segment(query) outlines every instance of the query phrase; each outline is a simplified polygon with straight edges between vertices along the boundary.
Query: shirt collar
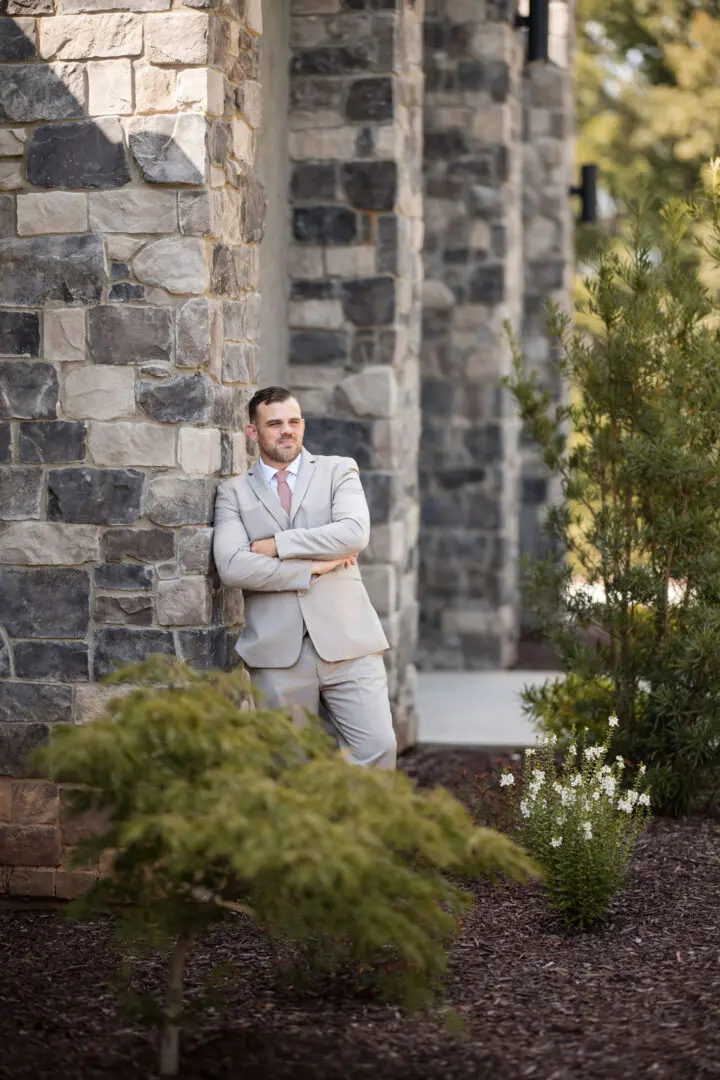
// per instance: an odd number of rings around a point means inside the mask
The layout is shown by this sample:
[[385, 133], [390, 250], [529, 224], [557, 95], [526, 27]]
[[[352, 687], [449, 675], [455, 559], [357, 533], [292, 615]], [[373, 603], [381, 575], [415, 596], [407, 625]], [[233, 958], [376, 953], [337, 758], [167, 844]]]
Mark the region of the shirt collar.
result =
[[[271, 481], [279, 470], [274, 467], [268, 465], [259, 457], [259, 462], [265, 482], [269, 485]], [[301, 452], [293, 461], [285, 466], [288, 472], [297, 475], [299, 471], [301, 460]]]

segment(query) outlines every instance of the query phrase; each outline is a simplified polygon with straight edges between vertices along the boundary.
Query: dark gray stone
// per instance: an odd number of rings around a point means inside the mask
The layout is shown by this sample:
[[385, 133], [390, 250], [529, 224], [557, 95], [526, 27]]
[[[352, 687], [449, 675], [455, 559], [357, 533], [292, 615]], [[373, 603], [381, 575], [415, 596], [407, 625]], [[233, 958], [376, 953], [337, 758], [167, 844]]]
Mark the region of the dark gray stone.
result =
[[297, 51], [291, 61], [291, 76], [306, 75], [327, 76], [347, 74], [368, 70], [372, 65], [372, 52], [365, 43], [353, 46], [325, 47]]
[[83, 117], [83, 102], [68, 89], [67, 84], [80, 86], [78, 79], [82, 71], [82, 65], [75, 63], [60, 64], [50, 67], [47, 63], [14, 65], [5, 68], [0, 83], [0, 121], [30, 122], [40, 120], [66, 120]]
[[498, 217], [502, 211], [502, 194], [498, 189], [478, 184], [469, 187], [467, 198], [470, 211], [474, 216], [489, 220]]
[[208, 363], [210, 357], [211, 339], [211, 319], [209, 302], [204, 298], [196, 298], [186, 302], [177, 309], [176, 334], [177, 338], [176, 359], [177, 366], [199, 367]]
[[12, 447], [11, 428], [9, 423], [0, 423], [0, 463], [6, 463], [10, 461], [12, 456]]
[[308, 331], [293, 333], [290, 340], [290, 362], [302, 364], [323, 364], [342, 363], [346, 361], [349, 353], [349, 339], [347, 334], [343, 333], [324, 331]]
[[499, 529], [502, 524], [502, 508], [499, 500], [474, 489], [469, 503], [468, 524], [469, 528], [481, 528], [486, 530]]
[[125, 152], [120, 121], [115, 118], [104, 119], [79, 123], [45, 125], [39, 128], [32, 134], [27, 155], [27, 175], [30, 182], [38, 186], [68, 189], [92, 188], [97, 189], [110, 189], [125, 186], [131, 179]]
[[545, 259], [547, 260], [536, 261], [526, 264], [525, 273], [527, 285], [534, 295], [543, 295], [552, 290], [564, 288], [566, 265], [562, 259]]
[[202, 423], [209, 420], [213, 401], [213, 383], [205, 376], [196, 376], [183, 376], [164, 382], [140, 381], [136, 394], [138, 403], [148, 416], [160, 422], [171, 423], [182, 421], [193, 423]]
[[490, 94], [493, 101], [499, 103], [504, 102], [507, 98], [510, 92], [511, 86], [511, 79], [509, 65], [504, 61], [494, 61], [486, 64], [485, 79], [485, 85]]
[[69, 643], [47, 642], [16, 642], [14, 651], [16, 677], [24, 679], [51, 679], [62, 682], [88, 681], [88, 647], [84, 644], [75, 642]]
[[342, 167], [342, 178], [344, 189], [351, 204], [361, 210], [387, 211], [393, 209], [397, 193], [397, 164], [393, 161], [362, 161], [345, 163]]
[[473, 303], [488, 304], [494, 305], [499, 303], [504, 299], [505, 291], [505, 269], [503, 264], [489, 264], [479, 266], [474, 270], [470, 282], [470, 298]]
[[320, 78], [295, 76], [291, 78], [290, 93], [291, 108], [305, 111], [326, 110], [341, 111], [345, 93], [345, 81], [340, 78]]
[[231, 248], [221, 245], [214, 247], [213, 256], [213, 264], [211, 274], [211, 291], [217, 295], [239, 300], [244, 299], [248, 289], [254, 285], [251, 269], [251, 262], [248, 250], [235, 247]]
[[122, 282], [112, 285], [108, 292], [107, 299], [111, 302], [119, 302], [141, 300], [145, 298], [145, 289], [143, 285], [127, 282]]
[[522, 481], [522, 504], [541, 505], [547, 501], [548, 496], [547, 487], [547, 480], [543, 478], [525, 477]]
[[130, 591], [152, 589], [153, 575], [152, 567], [134, 563], [115, 563], [97, 565], [94, 572], [94, 579], [96, 588], [118, 591], [126, 590]]
[[97, 622], [121, 625], [140, 626], [151, 626], [153, 621], [152, 596], [124, 596], [120, 597], [101, 595], [96, 597], [93, 613], [93, 617]]
[[[41, 515], [42, 479], [42, 471], [4, 465], [0, 470], [0, 521], [12, 521], [30, 519], [39, 519]], [[0, 603], [0, 623], [2, 620], [2, 607]]]
[[48, 520], [75, 523], [98, 524], [128, 524], [136, 521], [140, 516], [144, 474], [138, 470], [124, 469], [94, 469], [85, 467], [51, 470], [48, 475]]
[[293, 212], [293, 237], [300, 242], [327, 245], [346, 245], [358, 239], [358, 224], [357, 215], [346, 207], [331, 205], [303, 207], [295, 208]]
[[0, 417], [7, 419], [15, 418], [52, 419], [56, 416], [59, 387], [57, 373], [52, 364], [40, 362], [12, 361], [0, 361]]
[[335, 298], [336, 293], [336, 283], [332, 280], [295, 280], [291, 282], [290, 299], [294, 301], [297, 300], [323, 300]]
[[28, 239], [13, 239], [0, 241], [0, 303], [28, 307], [39, 307], [49, 300], [58, 300], [66, 303], [96, 303], [100, 300], [106, 279], [103, 245], [99, 234], [90, 234], [79, 236], [47, 236]]
[[100, 678], [114, 671], [123, 665], [139, 663], [154, 654], [175, 655], [172, 632], [161, 630], [131, 629], [114, 627], [95, 631], [94, 665], [94, 678]]
[[335, 200], [337, 193], [337, 166], [332, 163], [303, 163], [295, 166], [292, 171], [291, 190], [293, 200], [297, 202], [308, 201], [315, 203], [319, 200]]
[[171, 559], [174, 554], [174, 533], [160, 529], [121, 529], [106, 530], [103, 539], [104, 558], [109, 562], [120, 562], [127, 558], [149, 563]]
[[464, 442], [474, 461], [483, 464], [490, 464], [502, 459], [503, 453], [503, 435], [502, 428], [496, 424], [487, 424], [468, 429], [464, 437]]
[[457, 85], [460, 90], [471, 91], [478, 91], [484, 88], [486, 75], [485, 65], [482, 61], [466, 58], [464, 58], [459, 61], [457, 69]]
[[306, 440], [315, 453], [353, 457], [361, 468], [372, 466], [372, 422], [363, 420], [341, 419], [330, 417], [307, 417], [306, 422]]
[[435, 416], [451, 418], [455, 404], [455, 388], [453, 384], [444, 380], [426, 379], [421, 382], [421, 410], [424, 416]]
[[398, 218], [394, 215], [382, 215], [377, 218], [377, 269], [379, 273], [396, 274], [398, 267]]
[[393, 508], [398, 505], [393, 496], [393, 475], [390, 473], [373, 471], [362, 474], [362, 483], [369, 507], [371, 523], [376, 524], [383, 524], [391, 521]]
[[185, 528], [181, 530], [178, 545], [178, 562], [181, 569], [187, 573], [199, 573], [208, 574], [211, 568], [212, 554], [212, 530], [199, 528]]
[[12, 311], [0, 311], [0, 355], [7, 356], [26, 356], [35, 357], [39, 356], [40, 342], [39, 315], [35, 313]]
[[442, 526], [448, 528], [464, 528], [467, 523], [467, 509], [465, 504], [456, 493], [428, 493], [422, 498], [421, 507], [421, 526], [426, 527]]
[[14, 200], [12, 196], [0, 195], [0, 239], [4, 239], [13, 237], [15, 232], [14, 217]]
[[182, 659], [196, 669], [208, 669], [212, 668], [225, 669], [227, 662], [227, 636], [223, 627], [213, 627], [205, 629], [182, 631], [178, 633], [180, 652]]
[[342, 282], [342, 292], [343, 310], [346, 317], [357, 326], [374, 326], [387, 325], [393, 322], [395, 315], [395, 283], [393, 278], [384, 276]]
[[150, 361], [172, 361], [173, 351], [173, 337], [172, 314], [169, 309], [155, 306], [110, 305], [91, 308], [89, 312], [88, 340], [90, 357], [95, 363], [116, 364], [132, 364]]
[[29, 755], [48, 740], [51, 729], [47, 723], [5, 723], [0, 725], [0, 774], [15, 777], [39, 775], [38, 769], [31, 769], [27, 761]]
[[198, 138], [204, 138], [205, 116], [185, 114], [175, 117], [144, 117], [134, 121], [135, 125], [141, 122], [147, 123], [147, 130], [130, 130], [128, 139], [131, 152], [146, 182], [153, 183], [188, 184], [202, 184], [204, 180], [203, 170], [186, 154], [182, 147], [183, 143], [197, 147]]
[[393, 80], [390, 76], [373, 78], [359, 79], [352, 83], [347, 98], [345, 112], [348, 119], [352, 121], [370, 121], [379, 122], [391, 120], [393, 116]]
[[205, 235], [211, 233], [210, 206], [209, 193], [205, 190], [198, 191], [182, 191], [178, 193], [178, 205], [180, 230], [183, 235]]
[[130, 268], [126, 263], [114, 261], [111, 264], [111, 270], [110, 277], [112, 282], [120, 281], [124, 281], [132, 278], [132, 272]]
[[56, 638], [63, 639], [82, 638], [87, 636], [89, 621], [90, 581], [87, 571], [62, 568], [27, 568], [0, 567], [0, 608], [3, 626], [10, 636], [24, 638]]
[[8, 678], [11, 673], [11, 655], [9, 642], [2, 636], [0, 636], [0, 678]]
[[14, 19], [2, 18], [0, 22], [0, 61], [18, 61], [33, 58], [36, 52], [34, 38], [27, 35]]
[[29, 422], [20, 424], [19, 449], [19, 460], [30, 464], [51, 463], [70, 463], [84, 460], [86, 453], [86, 423], [79, 421], [53, 421], [49, 422]]
[[46, 723], [69, 722], [72, 718], [72, 688], [33, 682], [22, 683], [0, 682], [0, 725], [7, 723], [25, 723], [36, 721], [40, 718]]

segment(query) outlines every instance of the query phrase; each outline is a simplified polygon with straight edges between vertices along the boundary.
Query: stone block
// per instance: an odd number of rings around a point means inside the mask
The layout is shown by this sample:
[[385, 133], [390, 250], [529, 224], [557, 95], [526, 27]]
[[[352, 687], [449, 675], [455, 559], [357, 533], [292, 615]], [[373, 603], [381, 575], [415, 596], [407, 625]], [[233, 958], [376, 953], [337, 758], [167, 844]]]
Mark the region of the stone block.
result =
[[81, 643], [35, 642], [17, 642], [15, 646], [15, 673], [19, 679], [50, 679], [61, 682], [88, 681], [88, 650], [86, 645]]
[[289, 323], [292, 328], [301, 329], [305, 328], [310, 329], [335, 330], [343, 329], [344, 319], [342, 304], [337, 300], [309, 300], [289, 303]]
[[178, 434], [178, 461], [184, 472], [195, 475], [210, 476], [220, 471], [221, 465], [221, 446], [220, 431], [214, 428], [181, 427]]
[[241, 301], [226, 301], [223, 305], [223, 332], [225, 340], [241, 341], [246, 340], [255, 341], [259, 339], [260, 333], [261, 301], [260, 295], [252, 292]]
[[178, 193], [178, 203], [180, 230], [183, 235], [203, 235], [208, 234], [212, 231], [210, 194], [206, 191], [187, 191]]
[[59, 388], [57, 374], [52, 365], [46, 363], [27, 361], [0, 361], [0, 418], [39, 419], [53, 419], [56, 415]]
[[44, 126], [36, 129], [31, 138], [27, 160], [27, 175], [29, 181], [39, 187], [84, 188], [117, 188], [129, 183], [130, 177], [119, 119], [112, 117], [107, 117], [92, 121]]
[[212, 68], [187, 68], [177, 73], [176, 92], [176, 98], [178, 105], [217, 116], [222, 116], [224, 112], [224, 79], [222, 73]]
[[83, 117], [86, 101], [83, 65], [75, 63], [59, 63], [55, 64], [18, 64], [4, 69], [0, 87], [0, 118], [5, 122], [31, 122], [41, 120], [65, 120]]
[[181, 656], [188, 664], [197, 669], [208, 669], [212, 668], [225, 669], [227, 661], [227, 635], [223, 626], [210, 628], [179, 631], [178, 636]]
[[159, 624], [169, 626], [188, 626], [209, 623], [211, 613], [210, 604], [209, 584], [204, 576], [189, 576], [157, 583], [157, 616]]
[[294, 131], [289, 134], [289, 151], [291, 161], [345, 161], [354, 158], [357, 132], [355, 127], [348, 126], [339, 128]]
[[121, 561], [127, 558], [149, 563], [171, 559], [174, 554], [174, 533], [160, 529], [120, 529], [108, 529], [103, 536], [104, 557], [109, 562]]
[[344, 190], [351, 205], [359, 209], [369, 211], [389, 211], [394, 208], [398, 190], [398, 169], [395, 161], [357, 161], [345, 163], [342, 167], [341, 176]]
[[256, 348], [253, 344], [230, 341], [226, 341], [223, 348], [222, 359], [222, 377], [223, 383], [251, 384], [255, 378]]
[[171, 361], [173, 357], [173, 337], [172, 314], [169, 309], [155, 306], [107, 305], [90, 309], [88, 340], [91, 358], [97, 364], [136, 364], [151, 361]]
[[41, 515], [42, 481], [42, 472], [11, 466], [1, 466], [0, 471], [0, 521], [20, 521], [24, 519], [39, 519]]
[[90, 589], [88, 572], [76, 569], [45, 568], [39, 569], [23, 569], [11, 567], [0, 567], [0, 596], [2, 600], [3, 624], [10, 636], [24, 638], [82, 638], [88, 631]]
[[14, 220], [15, 216], [14, 211], [14, 204], [15, 200], [12, 196], [0, 194], [0, 240], [14, 236], [15, 228]]
[[372, 425], [366, 421], [328, 417], [307, 417], [306, 422], [306, 441], [314, 453], [353, 457], [361, 468], [370, 467], [372, 463]]
[[92, 615], [97, 623], [102, 623], [135, 626], [150, 626], [153, 622], [153, 604], [151, 595], [113, 596], [97, 595]]
[[186, 302], [177, 309], [176, 324], [176, 362], [179, 367], [200, 367], [209, 363], [211, 357], [213, 322], [213, 314], [209, 300], [203, 298], [197, 298]]
[[133, 261], [133, 270], [138, 280], [147, 284], [159, 286], [172, 293], [199, 294], [205, 292], [209, 285], [209, 270], [207, 245], [203, 239], [192, 237], [168, 237], [149, 244], [136, 255]]
[[388, 276], [375, 277], [341, 282], [341, 289], [343, 309], [346, 318], [357, 326], [380, 326], [392, 324], [395, 317], [395, 280]]
[[151, 183], [201, 184], [205, 181], [207, 169], [207, 123], [203, 114], [186, 113], [177, 115], [160, 115], [148, 117], [136, 117], [128, 122], [128, 136], [130, 149], [145, 180]]
[[0, 823], [10, 823], [11, 819], [11, 805], [12, 783], [9, 777], [0, 777]]
[[209, 421], [213, 399], [213, 385], [206, 375], [184, 376], [163, 382], [142, 381], [138, 384], [137, 395], [137, 402], [148, 416], [162, 423], [175, 423], [182, 421], [193, 423], [203, 423]]
[[146, 565], [131, 563], [122, 563], [117, 562], [98, 565], [95, 569], [94, 578], [96, 588], [114, 591], [144, 591], [152, 588], [153, 577], [152, 568]]
[[94, 675], [97, 680], [126, 664], [136, 664], [155, 654], [174, 655], [173, 635], [169, 630], [135, 629], [123, 627], [109, 627], [96, 630], [94, 637]]
[[200, 12], [182, 13], [151, 15], [146, 19], [146, 56], [153, 64], [207, 64], [209, 59], [210, 19], [208, 15]]
[[0, 864], [8, 866], [49, 867], [59, 865], [61, 860], [60, 836], [57, 827], [43, 826], [3, 825], [0, 829]]
[[109, 11], [120, 10], [126, 12], [153, 12], [165, 10], [170, 8], [172, 0], [60, 0], [62, 11], [66, 13], [87, 13], [97, 11]]
[[65, 373], [61, 393], [61, 401], [64, 414], [69, 417], [99, 420], [109, 420], [132, 416], [135, 410], [135, 398], [134, 393], [135, 375], [132, 369], [115, 369], [108, 367], [74, 367]]
[[152, 424], [125, 421], [109, 422], [101, 422], [93, 421], [90, 426], [89, 443], [89, 451], [94, 464], [98, 466], [110, 465], [156, 467], [173, 467], [176, 463], [175, 431]]
[[87, 196], [81, 193], [59, 192], [41, 193], [20, 194], [17, 198], [17, 230], [19, 235], [28, 236], [46, 233], [82, 233], [88, 230]]
[[24, 153], [27, 137], [27, 132], [23, 129], [8, 129], [0, 129], [0, 157], [21, 157]]
[[7, 463], [11, 461], [12, 455], [12, 435], [10, 423], [0, 423], [0, 462]]
[[69, 900], [74, 900], [84, 895], [92, 886], [96, 884], [99, 876], [98, 871], [80, 869], [76, 870], [57, 870], [55, 877], [55, 895], [58, 899]]
[[28, 755], [37, 747], [46, 742], [50, 731], [48, 723], [10, 723], [0, 724], [0, 772], [6, 776], [23, 776], [34, 775], [27, 762]]
[[290, 341], [290, 363], [295, 364], [342, 364], [348, 360], [350, 346], [348, 334], [331, 332], [315, 331], [309, 332], [292, 333]]
[[97, 561], [99, 554], [99, 530], [93, 526], [21, 521], [9, 524], [0, 534], [0, 563], [20, 565], [56, 565], [65, 566]]
[[83, 60], [93, 58], [138, 56], [142, 53], [143, 43], [142, 19], [134, 13], [115, 13], [62, 15], [40, 22], [40, 55], [47, 60]]
[[0, 311], [0, 356], [21, 356], [38, 357], [40, 348], [40, 340], [39, 317], [36, 313], [28, 313], [16, 311]]
[[296, 241], [307, 243], [325, 245], [347, 245], [358, 239], [358, 224], [357, 215], [351, 210], [345, 207], [333, 205], [305, 207], [307, 206], [296, 207], [293, 212], [293, 234]]
[[171, 526], [186, 525], [208, 525], [212, 518], [212, 508], [215, 486], [212, 481], [171, 476], [151, 479], [146, 502], [146, 515], [150, 520], [159, 525]]
[[25, 178], [21, 161], [8, 160], [4, 161], [0, 160], [0, 191], [16, 191], [24, 187]]
[[240, 87], [236, 87], [236, 107], [238, 112], [242, 114], [251, 128], [255, 130], [261, 127], [262, 117], [262, 88], [259, 82], [247, 78]]
[[219, 244], [213, 251], [213, 261], [211, 279], [211, 288], [216, 295], [233, 299], [243, 299], [248, 290], [256, 288], [258, 283], [259, 268], [256, 254], [257, 248], [228, 247]]
[[85, 360], [86, 348], [86, 310], [75, 308], [63, 308], [61, 309], [46, 309], [43, 316], [44, 324], [44, 345], [43, 354], [46, 360], [54, 363], [79, 362]]
[[172, 112], [176, 105], [176, 82], [177, 74], [175, 70], [148, 65], [135, 66], [135, 114], [150, 113], [161, 113]]
[[180, 568], [187, 573], [204, 574], [209, 575], [212, 555], [212, 546], [213, 530], [209, 528], [182, 528], [180, 532], [178, 543], [178, 560]]
[[343, 380], [339, 387], [339, 391], [355, 415], [363, 417], [393, 417], [398, 410], [398, 391], [395, 373], [389, 366], [371, 366], [358, 373]]
[[142, 472], [129, 469], [94, 469], [85, 467], [51, 470], [48, 475], [48, 517], [50, 521], [84, 524], [129, 524], [135, 522], [140, 515], [144, 476]]
[[26, 18], [8, 19], [2, 18], [0, 22], [0, 62], [19, 61], [34, 58], [35, 54], [36, 28], [36, 23], [34, 19]]
[[356, 79], [351, 85], [345, 104], [345, 114], [348, 120], [355, 122], [380, 122], [393, 120], [393, 78], [388, 76]]
[[88, 111], [91, 116], [127, 115], [133, 112], [132, 83], [132, 67], [130, 59], [122, 59], [87, 63], [88, 81]]
[[49, 781], [17, 780], [11, 782], [11, 819], [14, 824], [23, 825], [56, 825], [59, 813], [59, 795], [57, 785]]
[[15, 867], [10, 874], [7, 889], [9, 895], [26, 898], [43, 897], [51, 897], [55, 895], [55, 870], [32, 867]]
[[19, 433], [19, 461], [30, 464], [55, 463], [64, 463], [84, 461], [86, 452], [86, 429], [84, 423], [76, 421], [21, 422]]
[[362, 572], [362, 577], [372, 604], [380, 616], [388, 615], [395, 611], [397, 602], [397, 572], [395, 566], [388, 564], [363, 565]]
[[328, 276], [349, 277], [366, 277], [374, 274], [377, 268], [376, 263], [376, 246], [367, 244], [347, 247], [338, 247], [328, 248], [325, 253], [325, 261]]
[[60, 300], [65, 303], [98, 302], [106, 279], [102, 241], [98, 235], [49, 237], [0, 241], [0, 303], [25, 307], [39, 307], [49, 300]]

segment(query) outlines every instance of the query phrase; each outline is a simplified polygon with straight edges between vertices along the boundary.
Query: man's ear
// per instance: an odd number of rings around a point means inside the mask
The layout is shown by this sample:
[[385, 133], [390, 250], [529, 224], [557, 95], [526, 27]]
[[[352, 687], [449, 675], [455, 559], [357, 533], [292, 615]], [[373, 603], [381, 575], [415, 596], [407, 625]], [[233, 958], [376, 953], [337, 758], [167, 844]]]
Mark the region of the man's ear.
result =
[[257, 431], [255, 425], [248, 423], [245, 428], [245, 433], [247, 437], [253, 441], [258, 442]]

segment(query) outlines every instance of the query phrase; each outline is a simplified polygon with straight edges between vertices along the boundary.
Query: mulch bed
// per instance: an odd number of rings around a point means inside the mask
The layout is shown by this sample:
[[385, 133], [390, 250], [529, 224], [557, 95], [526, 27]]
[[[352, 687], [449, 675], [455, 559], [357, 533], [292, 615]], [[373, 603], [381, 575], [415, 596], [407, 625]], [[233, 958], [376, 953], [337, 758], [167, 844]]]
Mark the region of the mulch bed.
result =
[[[281, 984], [264, 939], [239, 919], [218, 927], [192, 954], [189, 975], [191, 996], [214, 965], [229, 960], [236, 973], [222, 991], [223, 1012], [210, 1005], [191, 1017], [183, 1034], [182, 1076], [190, 1080], [356, 1080], [519, 1080], [528, 1076], [540, 1080], [691, 1080], [720, 1076], [720, 929], [717, 921], [720, 880], [720, 821], [699, 818], [683, 822], [656, 821], [637, 846], [629, 887], [602, 928], [585, 934], [562, 932], [535, 887], [494, 888], [484, 883], [475, 887], [476, 901], [454, 953], [448, 1000], [466, 1021], [466, 1035], [455, 1039], [446, 1032], [440, 1010], [413, 1019], [353, 995], [342, 987], [316, 994]], [[117, 951], [110, 918], [83, 925], [68, 924], [56, 911], [14, 907], [0, 912], [0, 1077], [15, 1080], [129, 1080], [155, 1076], [154, 1035], [122, 1009], [112, 986]], [[463, 796], [474, 775], [494, 776], [499, 760], [481, 752], [427, 748], [406, 754], [402, 766], [422, 784], [443, 783]], [[162, 985], [162, 962], [147, 957], [138, 961], [139, 980], [145, 990]]]

